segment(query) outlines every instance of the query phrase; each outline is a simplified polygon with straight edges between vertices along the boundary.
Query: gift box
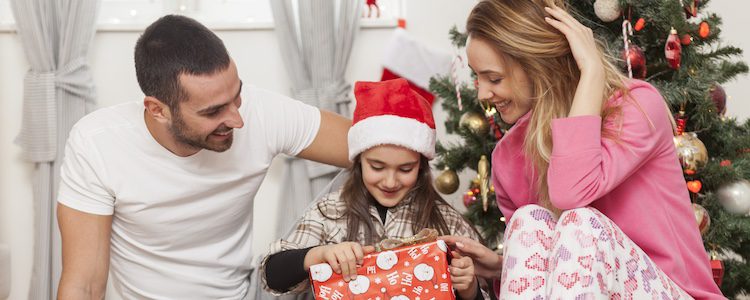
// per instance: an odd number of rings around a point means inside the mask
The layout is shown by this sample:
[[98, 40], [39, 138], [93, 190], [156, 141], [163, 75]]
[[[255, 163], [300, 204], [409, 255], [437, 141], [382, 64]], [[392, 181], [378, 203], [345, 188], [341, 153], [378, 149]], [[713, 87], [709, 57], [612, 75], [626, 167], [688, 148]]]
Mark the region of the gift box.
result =
[[724, 267], [722, 261], [717, 259], [713, 259], [709, 261], [712, 269], [713, 277], [715, 282], [719, 287], [721, 286], [724, 273]]
[[385, 300], [430, 299], [455, 299], [448, 269], [448, 249], [446, 243], [441, 240], [396, 248], [366, 255], [363, 261], [363, 265], [357, 269], [357, 278], [349, 282], [345, 282], [340, 274], [334, 273], [328, 264], [318, 264], [310, 267], [310, 280], [315, 298], [321, 300], [358, 299]]

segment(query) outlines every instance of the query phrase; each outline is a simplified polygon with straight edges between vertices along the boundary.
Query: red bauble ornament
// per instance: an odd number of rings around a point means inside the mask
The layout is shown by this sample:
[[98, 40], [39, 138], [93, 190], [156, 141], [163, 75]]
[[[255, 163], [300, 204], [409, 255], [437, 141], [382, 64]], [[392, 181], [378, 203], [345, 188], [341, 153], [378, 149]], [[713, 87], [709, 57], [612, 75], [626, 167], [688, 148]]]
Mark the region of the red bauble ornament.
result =
[[684, 114], [684, 111], [679, 111], [681, 112], [675, 115], [676, 129], [676, 134], [677, 136], [681, 135], [685, 132], [687, 119]]
[[709, 91], [712, 102], [715, 104], [718, 114], [724, 115], [726, 111], [726, 98], [727, 96], [725, 90], [718, 83], [714, 83]]
[[467, 208], [473, 203], [477, 201], [476, 194], [475, 194], [471, 191], [467, 191], [463, 196], [463, 203]]
[[631, 44], [629, 47], [629, 51], [621, 50], [621, 60], [625, 61], [624, 68], [624, 72], [627, 73], [627, 60], [629, 59], [630, 61], [633, 77], [637, 79], [644, 79], [647, 73], [646, 60], [645, 54], [641, 48], [637, 45]]
[[700, 191], [702, 187], [702, 183], [698, 180], [694, 180], [692, 181], [688, 181], [687, 184], [688, 188], [691, 192], [696, 194]]
[[681, 39], [681, 43], [683, 46], [687, 46], [691, 44], [692, 42], [692, 37], [688, 34], [684, 34]]
[[699, 28], [699, 36], [704, 39], [708, 37], [710, 33], [710, 27], [708, 23], [709, 22], [704, 21], [700, 23]]
[[670, 34], [667, 39], [665, 47], [665, 55], [670, 67], [674, 69], [679, 69], [681, 60], [681, 50], [682, 48], [680, 43], [680, 39], [677, 34], [677, 32], [674, 28], [670, 30]]
[[495, 115], [487, 117], [487, 118], [495, 138], [495, 140], [499, 141], [502, 138], [503, 134], [500, 127], [495, 120], [494, 116]]
[[643, 18], [639, 18], [636, 23], [634, 27], [635, 30], [638, 31], [642, 30], [645, 26], [645, 20]]
[[724, 167], [728, 167], [731, 166], [731, 160], [723, 160], [720, 162], [720, 166]]

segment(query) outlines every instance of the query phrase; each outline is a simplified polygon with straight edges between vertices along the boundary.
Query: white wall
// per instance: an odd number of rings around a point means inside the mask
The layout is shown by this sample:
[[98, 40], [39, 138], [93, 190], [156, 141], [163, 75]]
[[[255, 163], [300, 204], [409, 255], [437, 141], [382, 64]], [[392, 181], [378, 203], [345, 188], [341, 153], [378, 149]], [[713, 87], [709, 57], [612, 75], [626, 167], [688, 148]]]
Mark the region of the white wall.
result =
[[[737, 1], [717, 0], [709, 2], [707, 11], [715, 12], [722, 17], [723, 22], [721, 35], [725, 44], [735, 46], [744, 50], [742, 61], [750, 66], [750, 36], [747, 32], [748, 20], [745, 11], [750, 8], [750, 2], [746, 1]], [[735, 117], [739, 120], [745, 120], [750, 118], [750, 78], [747, 74], [723, 85], [728, 96], [727, 103], [727, 115]]]
[[[30, 173], [32, 167], [20, 159], [20, 149], [11, 142], [19, 130], [21, 110], [22, 82], [25, 71], [28, 67], [18, 38], [12, 33], [0, 32], [0, 104], [3, 108], [0, 112], [0, 243], [10, 243], [12, 255], [12, 285], [10, 299], [26, 299], [32, 264], [33, 243], [32, 239], [33, 217]], [[132, 49], [139, 32], [101, 32], [96, 35], [90, 56], [99, 97], [99, 107], [142, 99], [134, 74]], [[273, 30], [254, 30], [250, 31], [222, 31], [217, 33], [225, 42], [238, 66], [241, 78], [245, 81], [268, 89], [288, 94], [289, 85]], [[452, 48], [447, 33], [450, 27], [457, 23], [461, 28], [475, 0], [408, 0], [407, 5], [407, 29], [413, 37], [428, 46], [452, 53]], [[392, 32], [393, 28], [371, 28], [362, 30], [355, 43], [347, 75], [348, 80], [378, 80], [381, 72], [380, 60], [382, 47]], [[275, 223], [266, 216], [276, 216], [277, 205], [273, 202], [286, 183], [281, 182], [281, 171], [278, 164], [274, 164], [256, 199], [256, 211], [263, 212], [257, 215], [255, 226], [256, 230], [254, 249], [257, 253], [265, 250], [275, 230], [268, 225]], [[724, 17], [724, 36], [726, 41], [750, 51], [750, 40], [744, 32], [742, 12], [750, 9], [750, 3], [733, 1], [713, 1], [712, 9]], [[748, 77], [744, 76], [739, 80], [725, 85], [727, 92], [732, 98], [728, 104], [729, 114], [744, 119], [750, 116], [750, 94]], [[446, 116], [437, 104], [435, 110], [439, 139], [446, 140], [442, 124]], [[457, 207], [462, 207], [459, 192], [448, 197]], [[462, 187], [466, 180], [473, 174], [462, 174]], [[750, 54], [745, 54], [745, 61], [750, 63]]]
[[11, 262], [11, 295], [9, 299], [26, 299], [25, 293], [20, 293], [21, 289], [28, 290], [29, 280], [32, 266], [33, 246], [33, 215], [31, 181], [31, 166], [21, 161], [19, 148], [11, 143], [20, 127], [20, 120], [23, 77], [23, 70], [27, 68], [18, 38], [5, 34], [0, 34], [0, 103], [2, 107], [0, 113], [0, 243], [10, 244]]

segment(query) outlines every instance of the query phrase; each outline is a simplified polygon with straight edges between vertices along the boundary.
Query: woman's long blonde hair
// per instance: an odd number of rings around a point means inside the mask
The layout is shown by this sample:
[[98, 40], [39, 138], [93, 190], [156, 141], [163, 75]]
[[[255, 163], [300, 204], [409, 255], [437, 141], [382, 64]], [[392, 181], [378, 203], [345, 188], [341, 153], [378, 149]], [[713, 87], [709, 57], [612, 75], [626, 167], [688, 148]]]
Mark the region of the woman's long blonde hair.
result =
[[[532, 109], [524, 144], [524, 154], [533, 164], [537, 177], [538, 203], [559, 214], [560, 210], [552, 205], [548, 191], [547, 174], [552, 148], [551, 123], [553, 119], [567, 117], [572, 105], [574, 96], [580, 77], [580, 72], [565, 35], [544, 21], [545, 14], [544, 7], [554, 5], [567, 9], [563, 0], [482, 0], [474, 7], [467, 21], [467, 33], [473, 39], [480, 39], [490, 44], [507, 64], [517, 64], [527, 75], [531, 89]], [[620, 107], [606, 105], [607, 99], [617, 91], [627, 94], [624, 77], [603, 50], [603, 46], [599, 45], [599, 53], [605, 69], [605, 90], [601, 100], [603, 104], [602, 119], [619, 116]], [[617, 133], [603, 128], [602, 136], [606, 138], [616, 138]], [[517, 78], [509, 74], [508, 78]]]

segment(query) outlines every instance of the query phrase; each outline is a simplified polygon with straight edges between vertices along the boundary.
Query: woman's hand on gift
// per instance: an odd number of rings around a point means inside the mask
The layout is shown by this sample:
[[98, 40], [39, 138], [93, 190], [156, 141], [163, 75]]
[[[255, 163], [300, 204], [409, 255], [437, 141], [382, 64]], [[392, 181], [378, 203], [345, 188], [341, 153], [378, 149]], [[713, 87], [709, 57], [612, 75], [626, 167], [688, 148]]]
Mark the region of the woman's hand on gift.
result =
[[364, 255], [371, 253], [375, 250], [373, 246], [363, 246], [354, 242], [343, 242], [338, 244], [325, 245], [312, 248], [305, 257], [304, 267], [308, 271], [310, 266], [321, 263], [325, 263], [329, 264], [335, 273], [340, 274], [346, 282], [356, 279], [357, 273], [357, 267], [362, 266]]
[[438, 238], [444, 240], [451, 248], [453, 256], [467, 256], [472, 259], [474, 266], [474, 271], [477, 276], [489, 279], [500, 279], [501, 275], [503, 258], [499, 255], [479, 242], [466, 237], [458, 236], [443, 236]]
[[478, 286], [475, 274], [474, 264], [471, 258], [467, 256], [461, 256], [460, 254], [456, 253], [452, 259], [449, 269], [450, 271], [452, 284], [457, 293], [459, 299], [475, 299], [476, 295], [478, 292]]

